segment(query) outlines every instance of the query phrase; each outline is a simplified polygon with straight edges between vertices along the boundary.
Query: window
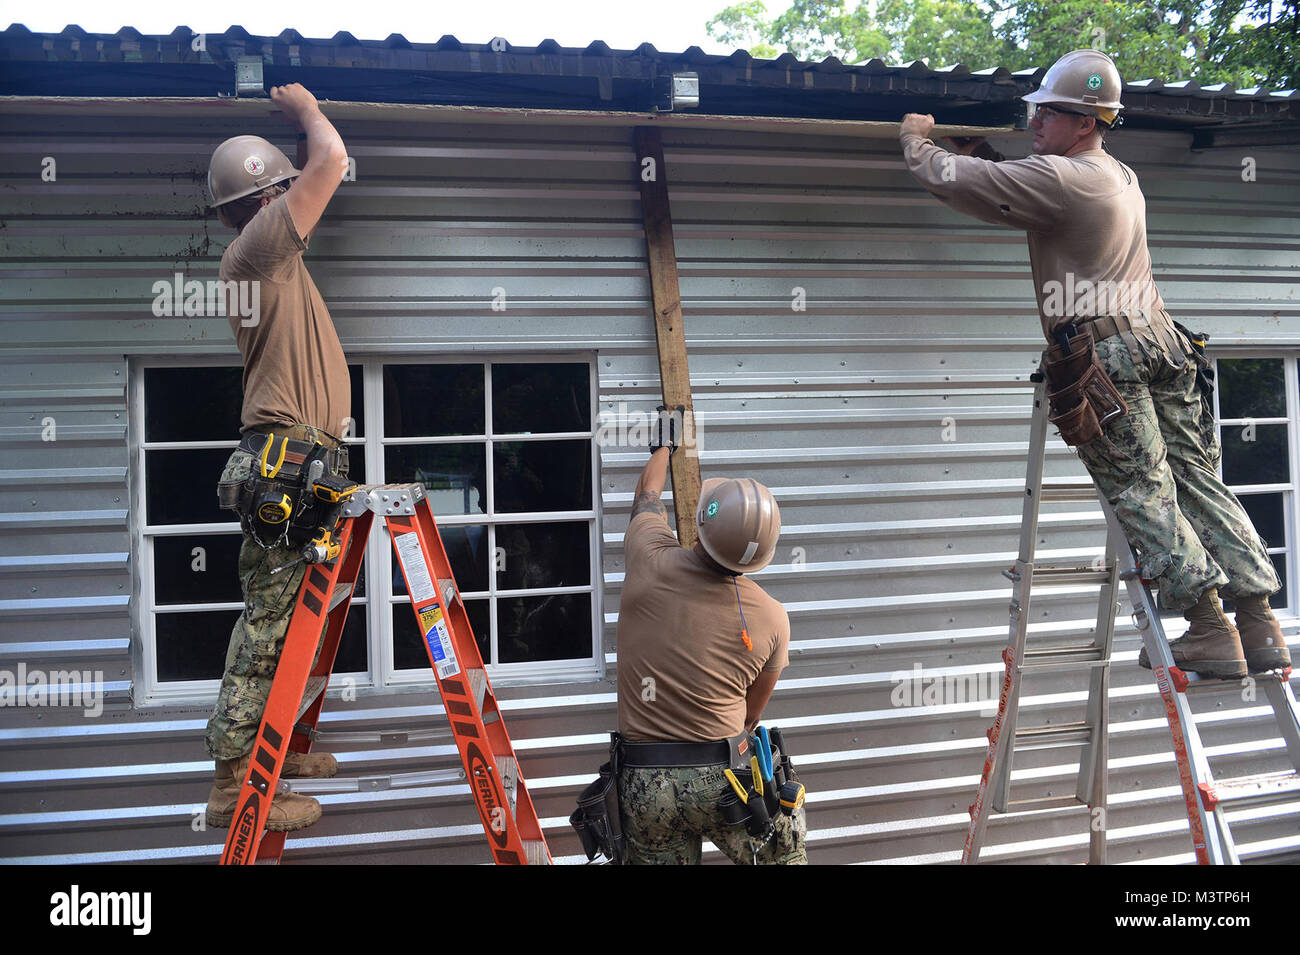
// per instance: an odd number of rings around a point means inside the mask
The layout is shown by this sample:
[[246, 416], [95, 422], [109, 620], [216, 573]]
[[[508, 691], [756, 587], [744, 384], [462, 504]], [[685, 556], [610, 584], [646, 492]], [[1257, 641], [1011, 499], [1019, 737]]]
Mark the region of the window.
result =
[[[495, 683], [600, 674], [599, 526], [594, 431], [594, 365], [589, 361], [412, 362], [373, 360], [351, 365], [353, 429], [349, 441], [351, 477], [364, 483], [424, 483], [483, 657]], [[143, 650], [138, 700], [210, 697], [221, 674], [232, 625], [243, 604], [236, 569], [242, 536], [231, 514], [216, 507], [215, 484], [238, 436], [242, 369], [228, 364], [182, 367], [142, 364], [133, 378], [139, 613]], [[383, 523], [376, 519], [334, 672], [370, 687], [431, 683], [433, 679]]]
[[1267, 547], [1282, 583], [1282, 589], [1270, 599], [1272, 607], [1295, 612], [1291, 600], [1295, 585], [1290, 575], [1294, 568], [1293, 554], [1296, 540], [1297, 422], [1300, 418], [1300, 378], [1295, 358], [1280, 356], [1218, 358], [1216, 362], [1216, 414], [1223, 453], [1221, 472], [1225, 484], [1236, 494]]

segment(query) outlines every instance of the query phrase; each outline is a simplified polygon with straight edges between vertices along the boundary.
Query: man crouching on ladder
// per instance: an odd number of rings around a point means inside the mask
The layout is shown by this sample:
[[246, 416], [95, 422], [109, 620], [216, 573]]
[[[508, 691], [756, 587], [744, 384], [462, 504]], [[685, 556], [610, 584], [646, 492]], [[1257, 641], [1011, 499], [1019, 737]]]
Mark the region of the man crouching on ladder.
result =
[[[1145, 201], [1134, 173], [1103, 149], [1104, 132], [1116, 125], [1122, 81], [1113, 62], [1101, 51], [1077, 50], [1051, 66], [1038, 90], [1022, 98], [1038, 106], [1031, 121], [1034, 155], [1006, 163], [982, 140], [956, 146], [962, 155], [950, 154], [928, 140], [934, 118], [910, 113], [902, 120], [900, 139], [906, 167], [930, 193], [960, 212], [1027, 232], [1031, 266], [1045, 335], [1055, 345], [1046, 358], [1053, 417], [1116, 513], [1137, 556], [1142, 577], [1157, 582], [1164, 604], [1184, 612], [1191, 628], [1170, 646], [1177, 666], [1206, 676], [1230, 678], [1290, 665], [1290, 655], [1267, 600], [1281, 585], [1266, 551], [1243, 508], [1216, 475], [1220, 454], [1209, 400], [1198, 386], [1198, 366], [1208, 364], [1185, 330], [1175, 327], [1153, 282], [1146, 238]], [[1224, 615], [1219, 590], [1236, 603], [1236, 627]], [[1119, 416], [1093, 415], [1110, 400]], [[1151, 667], [1144, 647], [1138, 663]]]

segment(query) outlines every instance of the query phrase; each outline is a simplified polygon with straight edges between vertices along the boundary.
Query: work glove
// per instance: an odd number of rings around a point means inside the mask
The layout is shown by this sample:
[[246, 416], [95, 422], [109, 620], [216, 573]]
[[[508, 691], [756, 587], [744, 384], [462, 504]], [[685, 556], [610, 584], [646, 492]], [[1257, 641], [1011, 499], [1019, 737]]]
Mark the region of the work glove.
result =
[[657, 420], [651, 431], [649, 446], [652, 454], [660, 448], [665, 447], [669, 448], [670, 456], [678, 447], [678, 442], [681, 436], [679, 432], [686, 409], [684, 405], [679, 405], [671, 411], [664, 405], [656, 407], [657, 415]]

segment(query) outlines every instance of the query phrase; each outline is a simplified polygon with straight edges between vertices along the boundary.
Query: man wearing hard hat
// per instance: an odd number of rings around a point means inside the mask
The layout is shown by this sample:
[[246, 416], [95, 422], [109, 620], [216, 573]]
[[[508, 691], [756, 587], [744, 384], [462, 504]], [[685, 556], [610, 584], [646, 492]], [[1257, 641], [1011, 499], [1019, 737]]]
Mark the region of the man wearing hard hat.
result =
[[[669, 527], [661, 497], [672, 447], [655, 449], [637, 484], [631, 520], [625, 538], [625, 578], [620, 599], [617, 635], [619, 724], [622, 743], [618, 790], [626, 845], [623, 864], [699, 864], [703, 839], [708, 839], [737, 864], [806, 864], [806, 823], [802, 807], [774, 814], [770, 825], [753, 826], [724, 816], [720, 804], [731, 796], [736, 739], [749, 759], [743, 740], [754, 728], [788, 659], [789, 623], [785, 609], [746, 575], [763, 569], [773, 558], [780, 529], [780, 512], [771, 491], [753, 479], [707, 479], [702, 486], [697, 511], [698, 540], [692, 549], [683, 548]], [[756, 809], [761, 799], [750, 790], [749, 800]]]
[[[259, 449], [287, 450], [289, 458], [320, 452], [334, 474], [346, 474], [346, 452], [339, 437], [350, 414], [350, 381], [347, 365], [330, 314], [301, 258], [309, 239], [348, 166], [344, 143], [309, 91], [297, 83], [270, 90], [271, 101], [298, 130], [300, 172], [276, 146], [256, 136], [237, 136], [219, 145], [211, 158], [208, 183], [213, 207], [222, 223], [238, 232], [223, 254], [219, 272], [222, 281], [249, 281], [259, 283], [259, 311], [253, 318], [231, 314], [229, 320], [244, 362], [241, 443], [227, 463], [219, 485], [219, 499], [228, 507], [253, 477]], [[241, 511], [244, 539], [237, 564], [246, 607], [233, 629], [217, 704], [207, 727], [206, 745], [217, 766], [206, 813], [210, 826], [230, 825], [307, 564], [295, 561], [300, 552], [274, 531], [259, 533], [257, 524]], [[300, 794], [275, 795], [266, 827], [270, 831], [290, 831], [311, 825], [322, 815], [318, 801]], [[338, 768], [332, 755], [290, 753], [286, 757], [282, 776], [332, 776]]]
[[[1068, 364], [1079, 354], [1104, 371], [1093, 379], [1123, 399], [1127, 412], [1104, 421], [1095, 415], [1096, 395], [1052, 416], [1115, 510], [1137, 555], [1143, 577], [1157, 582], [1165, 604], [1183, 611], [1191, 626], [1171, 647], [1178, 666], [1207, 676], [1234, 677], [1290, 665], [1289, 653], [1267, 598], [1281, 586], [1268, 554], [1241, 505], [1216, 475], [1220, 453], [1205, 379], [1198, 386], [1198, 367], [1207, 363], [1189, 335], [1171, 320], [1154, 282], [1146, 237], [1145, 201], [1134, 172], [1103, 149], [1104, 133], [1117, 124], [1122, 83], [1112, 59], [1097, 50], [1077, 50], [1063, 56], [1047, 72], [1039, 89], [1023, 98], [1037, 107], [1029, 124], [1034, 133], [1031, 157], [1003, 162], [982, 139], [956, 147], [961, 155], [950, 154], [929, 140], [933, 116], [905, 115], [899, 133], [905, 164], [921, 185], [947, 205], [980, 219], [1025, 230], [1043, 330], [1049, 342], [1048, 373], [1054, 390], [1053, 355]], [[1235, 627], [1222, 610], [1220, 590], [1236, 604]], [[1150, 667], [1144, 648], [1138, 662]]]

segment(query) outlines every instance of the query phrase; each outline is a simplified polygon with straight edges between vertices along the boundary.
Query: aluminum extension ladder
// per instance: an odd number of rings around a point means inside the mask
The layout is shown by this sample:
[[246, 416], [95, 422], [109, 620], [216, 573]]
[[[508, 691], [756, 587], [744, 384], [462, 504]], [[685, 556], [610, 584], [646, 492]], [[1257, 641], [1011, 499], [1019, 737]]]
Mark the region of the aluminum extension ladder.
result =
[[[263, 832], [274, 792], [369, 791], [467, 779], [496, 864], [548, 864], [552, 861], [484, 666], [423, 486], [418, 484], [360, 486], [345, 503], [335, 532], [340, 548], [336, 559], [310, 565], [301, 586], [267, 704], [221, 860], [222, 864], [251, 864], [256, 861], [278, 861], [283, 849], [285, 833]], [[307, 753], [315, 740], [323, 738], [348, 741], [409, 742], [423, 733], [323, 734], [316, 727], [375, 514], [383, 516], [394, 547], [464, 769], [358, 778], [279, 780], [287, 751]], [[316, 667], [311, 664], [323, 626], [326, 634]]]
[[[1243, 681], [1200, 678], [1175, 666], [1159, 613], [1112, 507], [1091, 483], [1043, 483], [1043, 463], [1048, 426], [1045, 377], [1040, 372], [1032, 376], [1035, 388], [1021, 537], [1017, 562], [1006, 574], [1013, 582], [1009, 644], [1003, 652], [1005, 671], [997, 716], [988, 734], [989, 746], [962, 856], [963, 865], [978, 862], [989, 815], [989, 802], [996, 812], [1082, 803], [1090, 807], [1090, 864], [1105, 864], [1108, 739], [1108, 690], [1117, 580], [1126, 583], [1134, 618], [1150, 660], [1169, 726], [1195, 854], [1198, 864], [1240, 864], [1225, 812], [1226, 806], [1293, 799], [1300, 794], [1300, 714], [1289, 684], [1290, 668], [1247, 677], [1263, 686], [1294, 769], [1220, 781], [1214, 779], [1190, 703], [1190, 693], [1219, 689], [1239, 694]], [[1096, 638], [1086, 646], [1026, 648], [1031, 586], [1034, 582], [1073, 583], [1086, 580], [1100, 584]], [[1086, 500], [1099, 499], [1107, 521], [1108, 537], [1104, 558], [1083, 567], [1070, 559], [1034, 562], [1041, 501]], [[1091, 670], [1085, 719], [1076, 723], [1024, 728], [1017, 725], [1021, 677], [1026, 671], [1083, 667]], [[1008, 797], [1014, 750], [1069, 744], [1083, 744], [1075, 796], [1013, 802]]]

